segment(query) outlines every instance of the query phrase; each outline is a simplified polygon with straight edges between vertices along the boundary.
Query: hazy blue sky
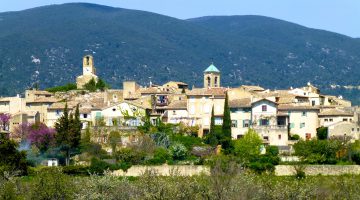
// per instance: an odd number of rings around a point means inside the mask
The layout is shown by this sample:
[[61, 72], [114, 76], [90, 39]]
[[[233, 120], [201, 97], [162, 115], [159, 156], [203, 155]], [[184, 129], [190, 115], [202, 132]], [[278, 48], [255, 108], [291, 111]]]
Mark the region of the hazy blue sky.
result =
[[[86, 2], [96, 3], [106, 5], [125, 8], [149, 11], [174, 17], [182, 19], [190, 18], [209, 15], [245, 15], [250, 14], [268, 16], [294, 22], [309, 27], [323, 29], [348, 35], [354, 37], [360, 37], [360, 0], [91, 0]], [[67, 0], [1, 0], [0, 7], [0, 12], [9, 11], [15, 11], [45, 5], [66, 3], [75, 1]]]

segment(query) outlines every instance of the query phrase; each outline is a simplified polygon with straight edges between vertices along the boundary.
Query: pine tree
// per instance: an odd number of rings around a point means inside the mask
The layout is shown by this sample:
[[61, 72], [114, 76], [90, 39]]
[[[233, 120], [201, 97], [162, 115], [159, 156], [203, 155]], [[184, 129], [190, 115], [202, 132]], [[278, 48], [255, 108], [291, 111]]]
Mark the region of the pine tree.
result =
[[97, 88], [96, 86], [96, 82], [94, 78], [92, 78], [89, 82], [84, 85], [84, 89], [89, 90], [91, 92], [95, 92]]
[[225, 151], [225, 153], [230, 153], [232, 148], [231, 141], [231, 122], [230, 109], [228, 103], [228, 95], [226, 92], [224, 107], [223, 119], [222, 130], [222, 135], [223, 137], [220, 142], [222, 145], [222, 147]]
[[103, 80], [99, 78], [96, 84], [96, 89], [98, 89], [102, 91], [103, 91], [107, 88], [106, 84]]

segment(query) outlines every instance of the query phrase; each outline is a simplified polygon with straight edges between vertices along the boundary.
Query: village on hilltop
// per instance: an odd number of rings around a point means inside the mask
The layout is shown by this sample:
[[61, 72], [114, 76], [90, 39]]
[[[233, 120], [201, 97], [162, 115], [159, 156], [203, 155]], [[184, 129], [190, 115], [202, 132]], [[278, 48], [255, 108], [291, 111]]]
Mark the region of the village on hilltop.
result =
[[102, 91], [90, 92], [83, 89], [84, 85], [92, 80], [98, 81], [93, 57], [88, 55], [83, 58], [83, 74], [76, 78], [77, 89], [65, 92], [50, 92], [33, 89], [25, 91], [25, 96], [7, 97], [0, 98], [0, 113], [11, 115], [10, 121], [7, 125], [3, 123], [1, 128], [11, 132], [18, 124], [40, 122], [54, 128], [55, 122], [61, 117], [66, 104], [70, 111], [74, 112], [78, 104], [83, 130], [87, 127], [96, 127], [100, 118], [106, 127], [114, 127], [125, 130], [134, 130], [142, 124], [145, 116], [150, 118], [151, 123], [156, 123], [158, 119], [165, 123], [176, 124], [180, 123], [190, 127], [197, 127], [197, 136], [203, 137], [210, 132], [212, 110], [216, 126], [222, 124], [225, 100], [227, 95], [231, 116], [231, 133], [233, 139], [241, 138], [250, 128], [256, 131], [263, 140], [264, 145], [278, 146], [281, 151], [289, 151], [295, 140], [302, 139], [307, 140], [316, 137], [318, 127], [328, 127], [328, 137], [349, 137], [353, 140], [358, 140], [360, 135], [359, 116], [360, 111], [356, 107], [352, 107], [351, 102], [339, 97], [322, 94], [318, 88], [309, 83], [303, 87], [280, 90], [271, 90], [258, 86], [243, 85], [235, 88], [223, 87], [221, 83], [221, 71], [213, 64], [204, 70], [203, 87], [190, 89], [186, 83], [175, 81], [170, 81], [161, 85], [150, 84], [146, 86], [140, 86], [134, 81], [123, 81], [123, 89], [106, 89]]

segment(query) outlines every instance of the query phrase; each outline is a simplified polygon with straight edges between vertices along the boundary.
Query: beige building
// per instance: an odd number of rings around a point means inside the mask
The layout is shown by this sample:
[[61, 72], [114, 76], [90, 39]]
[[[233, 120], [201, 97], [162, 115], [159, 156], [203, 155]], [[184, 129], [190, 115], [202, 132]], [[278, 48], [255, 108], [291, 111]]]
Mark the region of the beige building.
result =
[[215, 124], [222, 125], [222, 118], [224, 106], [225, 98], [226, 88], [195, 88], [187, 93], [187, 108], [189, 115], [190, 120], [191, 118], [191, 125], [199, 125], [199, 136], [201, 137], [208, 133], [210, 128], [211, 114], [213, 108], [214, 108]]
[[95, 69], [93, 56], [89, 55], [83, 57], [83, 73], [82, 75], [77, 77], [76, 81], [77, 87], [78, 89], [82, 89], [84, 85], [90, 81], [92, 79], [94, 79], [96, 83], [98, 79], [98, 78], [96, 75], [96, 69]]
[[327, 127], [332, 124], [344, 121], [345, 122], [353, 122], [354, 120], [354, 113], [352, 112], [345, 111], [339, 108], [331, 108], [327, 109], [323, 109], [318, 115], [319, 119], [319, 126], [322, 126]]
[[234, 99], [229, 101], [229, 105], [231, 114], [232, 126], [232, 138], [235, 139], [241, 138], [251, 127], [251, 99], [249, 98], [246, 98], [242, 99]]
[[353, 122], [345, 121], [340, 121], [326, 126], [328, 129], [328, 138], [334, 137], [348, 139], [349, 137], [352, 141], [356, 140], [359, 140], [360, 132], [360, 128], [359, 124]]
[[316, 130], [319, 126], [319, 122], [318, 117], [319, 109], [318, 107], [310, 106], [305, 106], [283, 105], [279, 105], [278, 110], [279, 111], [278, 115], [281, 114], [288, 117], [289, 121], [289, 127], [290, 135], [294, 135], [296, 134], [300, 136], [300, 138], [305, 139], [310, 139], [314, 137], [316, 137]]

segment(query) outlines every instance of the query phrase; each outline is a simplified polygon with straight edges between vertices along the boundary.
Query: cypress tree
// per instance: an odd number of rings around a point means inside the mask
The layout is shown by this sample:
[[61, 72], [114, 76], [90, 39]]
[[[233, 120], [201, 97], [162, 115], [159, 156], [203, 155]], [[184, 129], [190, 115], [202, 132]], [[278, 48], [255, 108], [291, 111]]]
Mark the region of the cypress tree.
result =
[[230, 152], [232, 147], [231, 142], [231, 121], [230, 110], [228, 102], [228, 95], [226, 92], [224, 107], [223, 120], [222, 129], [222, 133], [223, 137], [220, 142], [222, 145], [222, 147], [225, 151], [225, 153], [229, 153]]
[[216, 135], [215, 126], [215, 120], [214, 111], [214, 107], [212, 107], [211, 118], [210, 128], [209, 133], [206, 137], [205, 141], [207, 142], [205, 143], [211, 144], [209, 145], [216, 146], [218, 144], [218, 140]]

